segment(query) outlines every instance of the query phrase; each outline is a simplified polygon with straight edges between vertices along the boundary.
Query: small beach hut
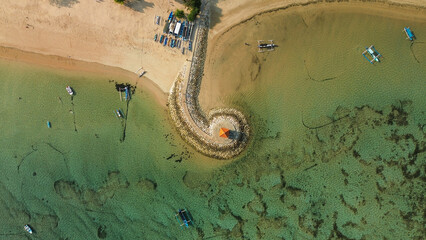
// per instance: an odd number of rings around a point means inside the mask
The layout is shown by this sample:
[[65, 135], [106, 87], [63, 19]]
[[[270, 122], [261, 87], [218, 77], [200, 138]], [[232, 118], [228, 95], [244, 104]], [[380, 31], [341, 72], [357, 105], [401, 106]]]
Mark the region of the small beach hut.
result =
[[219, 136], [224, 138], [228, 138], [230, 134], [230, 130], [226, 128], [220, 128], [219, 135]]

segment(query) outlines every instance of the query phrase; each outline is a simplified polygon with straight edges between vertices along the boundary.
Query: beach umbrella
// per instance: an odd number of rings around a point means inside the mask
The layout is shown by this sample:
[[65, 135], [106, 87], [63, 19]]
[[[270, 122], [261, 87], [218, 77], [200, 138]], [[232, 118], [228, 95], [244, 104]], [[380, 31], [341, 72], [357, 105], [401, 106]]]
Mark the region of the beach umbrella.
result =
[[219, 135], [219, 136], [224, 138], [228, 138], [230, 134], [230, 130], [226, 128], [220, 128]]

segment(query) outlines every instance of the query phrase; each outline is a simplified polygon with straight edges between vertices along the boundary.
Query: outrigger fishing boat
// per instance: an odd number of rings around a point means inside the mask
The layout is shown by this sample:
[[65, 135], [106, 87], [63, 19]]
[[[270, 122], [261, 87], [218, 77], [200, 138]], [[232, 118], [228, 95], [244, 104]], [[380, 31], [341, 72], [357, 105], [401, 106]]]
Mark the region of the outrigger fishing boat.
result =
[[[371, 47], [366, 48], [366, 50], [361, 54], [372, 64], [375, 62], [373, 61], [380, 62], [379, 58], [383, 56], [375, 49], [373, 45], [369, 46]], [[371, 57], [371, 59], [370, 60], [367, 56], [367, 52]]]
[[263, 40], [258, 40], [258, 52], [273, 51], [274, 51], [276, 46], [273, 42], [273, 40], [269, 40], [269, 44], [267, 41]]
[[69, 94], [69, 95], [73, 95], [74, 93], [71, 87], [69, 86], [67, 86], [66, 89]]
[[410, 27], [404, 27], [404, 30], [403, 30], [406, 34], [408, 39], [411, 41], [413, 41], [415, 39], [415, 35], [414, 34], [411, 30]]
[[157, 42], [158, 35], [156, 34], [155, 33], [154, 41]]
[[188, 50], [191, 51], [192, 51], [192, 41], [189, 41]]
[[163, 43], [164, 39], [164, 35], [161, 35], [160, 39], [160, 43]]
[[117, 118], [121, 119], [124, 118], [124, 114], [123, 114], [121, 109], [119, 108], [120, 109], [116, 109], [114, 112]]
[[167, 45], [168, 37], [165, 37], [165, 38], [163, 46], [166, 46]]
[[192, 221], [190, 216], [187, 210], [185, 209], [179, 209], [177, 214], [175, 216], [178, 222], [182, 229], [183, 227], [184, 226], [189, 227], [189, 225], [192, 225]]
[[24, 226], [24, 229], [30, 234], [34, 233], [33, 232], [32, 228], [31, 228], [28, 224]]

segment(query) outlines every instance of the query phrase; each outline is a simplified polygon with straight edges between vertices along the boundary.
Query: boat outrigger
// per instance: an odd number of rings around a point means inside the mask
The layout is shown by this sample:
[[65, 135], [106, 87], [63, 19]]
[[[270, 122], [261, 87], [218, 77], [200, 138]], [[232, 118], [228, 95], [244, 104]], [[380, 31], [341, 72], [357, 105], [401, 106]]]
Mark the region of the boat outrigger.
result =
[[[372, 64], [375, 62], [373, 61], [380, 62], [379, 58], [383, 56], [375, 49], [373, 45], [369, 46], [371, 47], [366, 48], [366, 50], [361, 54]], [[371, 57], [371, 59], [370, 60], [367, 56], [368, 53]]]
[[276, 46], [273, 42], [273, 40], [269, 40], [269, 44], [268, 41], [264, 40], [258, 40], [258, 52], [273, 51], [274, 51]]
[[24, 226], [24, 229], [30, 234], [34, 233], [33, 232], [32, 228], [31, 228], [28, 224]]
[[415, 39], [415, 35], [414, 34], [411, 30], [410, 27], [404, 27], [404, 30], [403, 30], [406, 34], [407, 35], [407, 39], [410, 39], [408, 40], [413, 41]]
[[177, 214], [175, 216], [177, 220], [181, 227], [182, 229], [183, 227], [184, 226], [189, 227], [189, 225], [192, 225], [192, 221], [190, 216], [187, 210], [185, 209], [179, 209]]
[[72, 96], [74, 93], [71, 87], [69, 86], [67, 86], [66, 89], [68, 93]]

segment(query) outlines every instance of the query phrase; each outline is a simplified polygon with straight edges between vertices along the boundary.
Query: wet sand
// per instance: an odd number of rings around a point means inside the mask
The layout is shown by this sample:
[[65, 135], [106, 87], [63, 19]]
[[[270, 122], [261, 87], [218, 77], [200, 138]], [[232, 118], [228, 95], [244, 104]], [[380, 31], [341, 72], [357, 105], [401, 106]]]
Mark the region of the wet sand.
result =
[[[224, 20], [214, 25], [215, 18], [222, 19], [222, 14], [212, 12], [213, 27], [209, 34], [209, 41], [205, 73], [201, 88], [200, 101], [203, 108], [208, 109], [215, 107], [225, 106], [226, 98], [236, 94], [249, 83], [251, 79], [255, 79], [259, 73], [262, 60], [269, 54], [258, 55], [256, 46], [259, 39], [275, 39], [282, 38], [282, 40], [290, 39], [294, 32], [304, 33], [306, 26], [322, 20], [322, 14], [340, 12], [349, 14], [358, 13], [368, 16], [378, 16], [421, 23], [426, 22], [426, 5], [423, 1], [391, 3], [361, 3], [357, 2], [343, 3], [315, 3], [304, 6], [292, 6], [284, 1], [262, 7], [258, 5], [248, 5], [248, 9], [263, 14], [239, 19], [237, 23], [224, 21], [234, 16], [223, 16]], [[266, 25], [257, 21], [264, 16], [269, 19], [287, 12], [298, 15], [302, 24], [298, 29], [292, 29], [291, 33], [286, 32], [287, 28], [278, 23], [270, 23]], [[404, 7], [398, 6], [405, 3], [418, 5], [414, 6], [408, 5]], [[232, 4], [227, 3], [236, 8], [229, 13], [241, 10]], [[286, 42], [275, 42], [279, 47]], [[311, 47], [301, 45], [302, 48]], [[250, 16], [249, 12], [244, 16]], [[227, 59], [233, 59], [231, 63]], [[250, 44], [250, 46], [245, 45], [244, 43]], [[237, 41], [236, 36], [240, 36]]]

